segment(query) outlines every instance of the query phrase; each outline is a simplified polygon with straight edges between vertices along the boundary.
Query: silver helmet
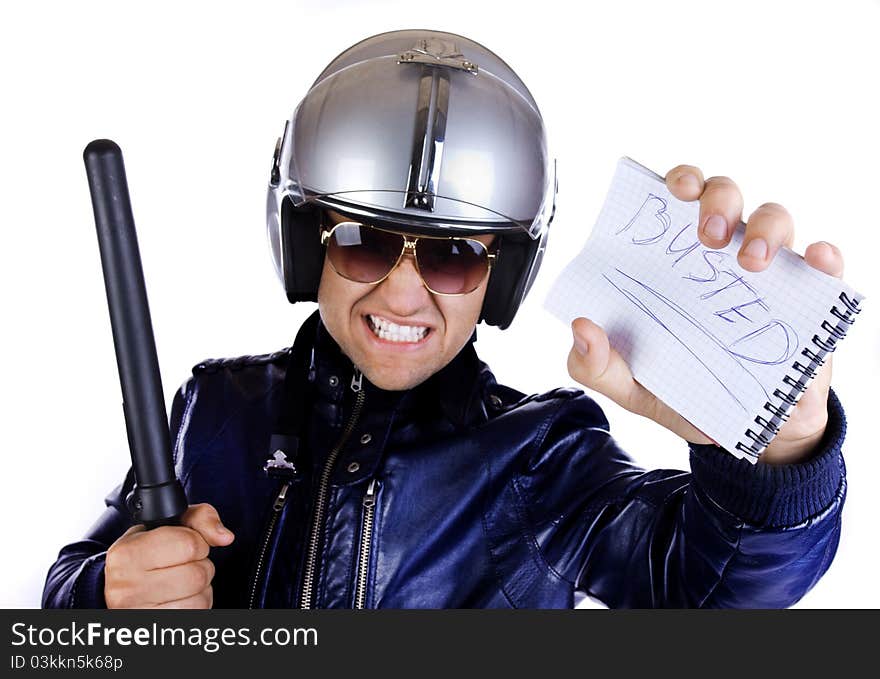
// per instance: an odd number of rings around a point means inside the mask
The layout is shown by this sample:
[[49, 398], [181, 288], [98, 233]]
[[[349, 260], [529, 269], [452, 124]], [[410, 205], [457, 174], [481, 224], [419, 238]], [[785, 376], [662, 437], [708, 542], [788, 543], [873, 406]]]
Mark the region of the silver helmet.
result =
[[317, 226], [320, 210], [331, 209], [354, 218], [416, 233], [448, 235], [495, 233], [500, 244], [480, 318], [491, 324], [507, 328], [536, 276], [555, 207], [555, 166], [548, 156], [543, 119], [532, 96], [514, 71], [492, 52], [476, 42], [455, 34], [425, 30], [403, 30], [372, 36], [345, 50], [321, 73], [286, 124], [276, 146], [267, 199], [268, 236], [276, 269], [291, 302], [316, 299], [323, 259]]

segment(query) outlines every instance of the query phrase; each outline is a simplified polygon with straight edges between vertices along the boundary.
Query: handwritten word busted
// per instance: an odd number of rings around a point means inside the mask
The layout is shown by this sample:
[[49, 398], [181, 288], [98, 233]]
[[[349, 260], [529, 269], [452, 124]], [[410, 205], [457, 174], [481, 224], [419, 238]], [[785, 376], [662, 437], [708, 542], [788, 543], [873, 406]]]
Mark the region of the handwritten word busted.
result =
[[[670, 268], [681, 273], [681, 278], [692, 282], [694, 299], [707, 306], [708, 317], [716, 322], [708, 327], [656, 290], [637, 280], [639, 287], [664, 301], [669, 310], [686, 316], [691, 325], [711, 338], [733, 357], [758, 364], [775, 365], [786, 361], [797, 351], [798, 339], [795, 330], [787, 323], [772, 316], [772, 311], [754, 282], [755, 276], [749, 278], [735, 263], [735, 256], [728, 252], [702, 247], [693, 222], [674, 228], [667, 210], [667, 201], [651, 192], [628, 222], [616, 231], [614, 235], [627, 238], [632, 246], [640, 248], [665, 248]], [[728, 341], [720, 340], [719, 335], [730, 336], [732, 327], [744, 327], [745, 331]]]

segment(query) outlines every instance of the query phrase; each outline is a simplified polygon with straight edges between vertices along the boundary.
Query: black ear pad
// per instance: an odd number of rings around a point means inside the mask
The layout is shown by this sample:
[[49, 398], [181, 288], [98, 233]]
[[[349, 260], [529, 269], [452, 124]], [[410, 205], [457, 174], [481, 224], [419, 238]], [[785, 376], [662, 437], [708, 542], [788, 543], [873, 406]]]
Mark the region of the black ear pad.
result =
[[540, 239], [520, 238], [507, 236], [501, 238], [487, 288], [480, 319], [503, 330], [510, 325], [518, 309], [523, 296], [531, 263], [540, 244]]
[[320, 225], [318, 208], [312, 204], [296, 208], [289, 198], [285, 198], [281, 207], [281, 225], [282, 253], [285, 288], [288, 300], [292, 303], [300, 301], [317, 301], [317, 294], [323, 266], [324, 248], [320, 241]]

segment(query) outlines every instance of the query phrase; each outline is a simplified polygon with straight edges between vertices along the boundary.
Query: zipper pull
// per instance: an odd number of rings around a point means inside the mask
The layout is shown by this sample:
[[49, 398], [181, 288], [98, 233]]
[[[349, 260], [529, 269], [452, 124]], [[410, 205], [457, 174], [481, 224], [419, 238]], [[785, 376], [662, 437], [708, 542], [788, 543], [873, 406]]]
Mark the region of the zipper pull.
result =
[[286, 501], [286, 494], [292, 482], [288, 481], [282, 487], [274, 502], [273, 507], [273, 512], [279, 512], [283, 508]]
[[363, 505], [366, 509], [374, 506], [376, 501], [376, 491], [377, 481], [374, 477], [370, 482], [363, 500]]
[[360, 370], [357, 366], [354, 366], [354, 372], [351, 383], [351, 388], [354, 393], [359, 393], [362, 388], [362, 374]]

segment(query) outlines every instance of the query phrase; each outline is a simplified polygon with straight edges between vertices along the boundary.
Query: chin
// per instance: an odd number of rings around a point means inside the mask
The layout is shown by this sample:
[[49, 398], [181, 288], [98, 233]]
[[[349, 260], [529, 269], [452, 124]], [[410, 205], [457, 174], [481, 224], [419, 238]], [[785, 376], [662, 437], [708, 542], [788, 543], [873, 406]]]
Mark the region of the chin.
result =
[[363, 373], [370, 383], [382, 390], [389, 391], [403, 391], [416, 387], [430, 377], [430, 374], [421, 375], [404, 372], [398, 369], [393, 371], [376, 370], [371, 368], [363, 368]]

